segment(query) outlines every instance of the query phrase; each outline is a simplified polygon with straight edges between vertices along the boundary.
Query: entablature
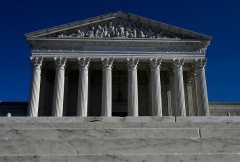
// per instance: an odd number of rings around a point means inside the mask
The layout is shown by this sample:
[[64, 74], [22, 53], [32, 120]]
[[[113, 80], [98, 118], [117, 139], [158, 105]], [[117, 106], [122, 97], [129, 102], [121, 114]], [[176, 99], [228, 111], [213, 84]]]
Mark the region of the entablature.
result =
[[32, 51], [51, 51], [82, 52], [128, 52], [135, 53], [133, 52], [142, 53], [172, 53], [205, 53], [209, 42], [204, 42], [196, 40], [187, 41], [185, 40], [163, 40], [135, 39], [131, 40], [125, 39], [90, 39], [92, 38], [84, 39], [86, 38], [79, 39], [63, 39], [59, 40], [53, 39], [40, 39], [38, 38], [36, 39], [29, 40], [30, 46], [31, 44]]

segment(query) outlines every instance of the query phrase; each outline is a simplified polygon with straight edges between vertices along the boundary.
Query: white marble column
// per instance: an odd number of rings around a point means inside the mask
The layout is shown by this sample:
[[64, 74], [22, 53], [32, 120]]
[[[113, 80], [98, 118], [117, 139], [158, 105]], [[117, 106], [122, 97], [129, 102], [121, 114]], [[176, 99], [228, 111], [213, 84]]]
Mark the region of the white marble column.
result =
[[173, 59], [174, 71], [174, 79], [175, 89], [176, 111], [176, 116], [186, 116], [185, 98], [184, 91], [183, 75], [183, 71], [184, 59]]
[[160, 74], [160, 70], [162, 59], [158, 59], [154, 58], [155, 59], [150, 59], [150, 63], [151, 77], [151, 82], [152, 100], [152, 116], [162, 116], [162, 104], [161, 89]]
[[175, 100], [176, 102], [175, 97], [175, 89], [174, 80], [173, 67], [172, 67], [169, 74], [170, 76], [169, 75], [170, 79], [170, 83], [171, 95], [172, 111], [172, 116], [176, 116], [176, 104]]
[[188, 108], [188, 112], [189, 114], [187, 115], [191, 116], [194, 116], [193, 109], [193, 105], [192, 90], [192, 80], [191, 76], [192, 77], [190, 73], [191, 72], [188, 72], [186, 80], [187, 84], [186, 83], [187, 87], [187, 96]]
[[205, 73], [205, 69], [207, 60], [205, 59], [197, 59], [199, 60], [195, 60], [196, 64], [195, 70], [196, 72], [197, 80], [197, 84], [198, 100], [200, 116], [209, 116], [209, 111], [208, 98], [207, 89]]
[[61, 117], [62, 117], [63, 113], [63, 109], [64, 93], [64, 86], [65, 72], [65, 68], [67, 59], [65, 58], [57, 57], [59, 58], [54, 58], [56, 67], [55, 79], [54, 92], [53, 99], [53, 103], [52, 116]]
[[88, 111], [88, 70], [89, 66], [90, 58], [78, 58], [79, 64], [79, 77], [78, 94], [77, 112], [77, 116], [87, 117]]
[[194, 68], [195, 70], [195, 66], [190, 70], [192, 70], [191, 73], [192, 77], [191, 75], [192, 82], [191, 80], [192, 84], [192, 97], [193, 101], [192, 99], [193, 105], [193, 116], [197, 116], [199, 115], [198, 102], [198, 98], [197, 93], [198, 95], [197, 90], [197, 79], [196, 74]]
[[175, 100], [174, 85], [174, 79], [173, 70], [173, 66], [170, 66], [167, 73], [167, 87], [168, 89], [167, 93], [168, 101], [168, 115], [171, 116], [175, 116], [176, 113], [174, 112], [176, 111], [175, 106]]
[[139, 60], [138, 58], [127, 58], [128, 77], [128, 116], [138, 116], [138, 88], [137, 71], [137, 67]]
[[46, 86], [47, 82], [46, 84], [48, 69], [46, 64], [45, 66], [43, 62], [42, 64], [41, 77], [40, 93], [38, 113], [38, 116], [43, 116], [44, 114], [45, 105], [46, 105], [45, 100], [46, 92], [45, 94]]
[[168, 72], [166, 76], [167, 90], [167, 101], [168, 105], [167, 103], [168, 107], [167, 105], [168, 109], [168, 116], [172, 116], [172, 102], [171, 95], [171, 91], [170, 80]]
[[152, 90], [151, 81], [151, 70], [149, 69], [148, 73], [147, 71], [148, 83], [148, 115], [151, 116], [152, 116], [152, 96], [151, 98], [152, 94], [151, 88]]
[[30, 60], [31, 60], [32, 70], [32, 75], [30, 91], [28, 105], [28, 116], [32, 117], [36, 117], [38, 116], [39, 98], [40, 92], [41, 74], [41, 69], [43, 58], [41, 57], [31, 57]]
[[70, 70], [70, 66], [67, 65], [65, 68], [65, 76], [64, 91], [64, 97], [63, 112], [63, 116], [67, 116], [67, 112], [68, 100], [68, 88], [69, 84], [68, 86], [69, 80]]
[[101, 58], [102, 64], [103, 77], [102, 80], [102, 100], [101, 115], [104, 116], [111, 117], [112, 115], [112, 71], [113, 63], [114, 59], [112, 58]]

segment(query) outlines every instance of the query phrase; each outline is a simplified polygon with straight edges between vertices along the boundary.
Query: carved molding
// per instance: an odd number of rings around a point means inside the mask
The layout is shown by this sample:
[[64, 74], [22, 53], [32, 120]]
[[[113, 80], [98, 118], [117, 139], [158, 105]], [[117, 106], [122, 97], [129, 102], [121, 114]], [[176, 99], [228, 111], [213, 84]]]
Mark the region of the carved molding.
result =
[[67, 59], [66, 57], [54, 57], [56, 69], [64, 70], [66, 65]]
[[161, 68], [162, 59], [160, 58], [151, 58], [149, 62], [150, 69], [153, 70], [157, 70], [155, 69], [159, 70], [160, 66]]
[[78, 57], [78, 61], [79, 69], [83, 69], [88, 70], [90, 62], [90, 58], [89, 57], [85, 58], [87, 57], [81, 57], [83, 58]]
[[195, 70], [197, 71], [201, 70], [205, 70], [207, 61], [207, 59], [195, 59], [195, 64], [196, 62], [195, 66]]
[[127, 58], [127, 66], [128, 70], [132, 70], [135, 69], [136, 71], [138, 63], [139, 62], [139, 58]]
[[36, 57], [38, 56], [34, 57], [31, 56], [30, 59], [32, 67], [32, 68], [41, 69], [42, 65], [43, 59], [42, 57]]
[[184, 59], [180, 59], [176, 58], [178, 59], [172, 59], [173, 65], [174, 70], [182, 70], [184, 63]]
[[30, 41], [30, 43], [32, 47], [32, 51], [46, 51], [44, 52], [51, 51], [67, 51], [69, 52], [74, 51], [78, 51], [82, 52], [87, 51], [135, 51], [140, 52], [138, 51], [147, 52], [154, 52], [169, 53], [167, 52], [176, 53], [205, 53], [207, 44], [206, 43], [194, 42], [166, 42], [144, 41], [115, 41], [111, 40], [97, 41], [95, 40], [89, 41], [89, 39], [78, 40], [80, 41], [68, 40], [61, 41], [55, 40], [46, 40]]
[[114, 58], [112, 57], [110, 58], [101, 58], [102, 64], [102, 69], [105, 70], [112, 70]]

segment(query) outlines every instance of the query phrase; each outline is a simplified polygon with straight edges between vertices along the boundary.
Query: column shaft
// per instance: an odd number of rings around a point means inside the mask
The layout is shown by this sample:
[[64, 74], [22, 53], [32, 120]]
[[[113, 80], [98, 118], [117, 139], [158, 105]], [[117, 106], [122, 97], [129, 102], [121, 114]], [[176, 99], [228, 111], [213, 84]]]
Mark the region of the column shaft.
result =
[[77, 116], [81, 116], [86, 117], [88, 113], [88, 70], [90, 59], [91, 58], [78, 58], [79, 62], [79, 79], [78, 96], [77, 112]]
[[188, 113], [189, 116], [194, 116], [193, 107], [193, 100], [192, 96], [193, 98], [192, 91], [191, 76], [190, 71], [187, 75], [187, 85], [186, 83], [187, 87], [187, 95], [188, 109], [189, 109], [188, 111], [189, 115]]
[[62, 58], [58, 57], [60, 58], [54, 58], [55, 60], [56, 68], [55, 81], [54, 90], [53, 103], [52, 116], [61, 117], [62, 117], [63, 113], [63, 109], [64, 93], [64, 87], [65, 71], [65, 67], [67, 59], [66, 58]]
[[167, 81], [167, 94], [168, 108], [168, 116], [172, 116], [173, 112], [172, 114], [172, 105], [171, 92], [171, 88], [169, 79], [165, 80]]
[[148, 115], [151, 116], [152, 116], [152, 93], [151, 78], [151, 69], [150, 72], [146, 75], [148, 75]]
[[193, 114], [194, 116], [198, 116], [199, 115], [198, 102], [198, 98], [197, 93], [198, 95], [197, 90], [197, 80], [195, 72], [195, 70], [192, 75], [193, 75], [192, 78], [192, 92], [193, 106]]
[[183, 72], [182, 68], [184, 63], [184, 60], [177, 59], [173, 59], [174, 71], [174, 76], [175, 88], [175, 92], [176, 108], [176, 116], [186, 116], [185, 99], [184, 91], [183, 76]]
[[162, 116], [162, 103], [161, 90], [160, 73], [160, 67], [162, 60], [163, 59], [150, 59], [151, 76], [151, 80], [152, 96], [152, 116]]
[[38, 116], [44, 116], [45, 103], [45, 99], [46, 93], [45, 94], [46, 87], [47, 73], [47, 69], [46, 64], [44, 67], [44, 63], [41, 71], [41, 79], [40, 92], [39, 105], [38, 112]]
[[32, 71], [32, 75], [30, 91], [29, 97], [28, 108], [28, 116], [35, 117], [39, 116], [38, 115], [39, 99], [40, 92], [41, 74], [41, 69], [43, 58], [41, 57], [31, 57]]
[[102, 68], [103, 72], [102, 85], [102, 106], [101, 115], [104, 116], [111, 117], [112, 115], [112, 74], [113, 58], [102, 58]]
[[170, 77], [170, 84], [171, 98], [172, 113], [172, 116], [176, 116], [176, 110], [175, 101], [176, 103], [175, 97], [175, 93], [174, 82], [173, 69], [171, 69], [170, 75], [169, 79]]
[[128, 116], [138, 116], [138, 88], [137, 71], [137, 65], [139, 61], [139, 59], [137, 58], [129, 58], [131, 59], [127, 59], [128, 75]]
[[206, 63], [206, 59], [198, 59], [200, 60], [195, 60], [196, 62], [196, 67], [197, 83], [198, 99], [200, 100], [198, 100], [200, 116], [209, 116], [209, 111], [208, 98], [207, 89], [206, 80], [205, 71]]
[[65, 69], [65, 76], [64, 91], [64, 97], [63, 112], [63, 116], [67, 116], [67, 112], [68, 100], [68, 84], [69, 80], [70, 68], [68, 65]]

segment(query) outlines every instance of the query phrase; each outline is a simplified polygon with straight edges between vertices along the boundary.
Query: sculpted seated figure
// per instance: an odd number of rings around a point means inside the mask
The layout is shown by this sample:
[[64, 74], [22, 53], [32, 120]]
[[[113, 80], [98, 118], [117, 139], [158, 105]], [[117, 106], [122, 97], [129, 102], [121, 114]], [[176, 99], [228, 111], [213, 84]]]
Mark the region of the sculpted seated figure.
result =
[[108, 30], [107, 37], [114, 37], [115, 35], [115, 30], [113, 29], [115, 29], [113, 25], [112, 26], [112, 22], [109, 22], [109, 26], [107, 32]]
[[[125, 37], [124, 32], [124, 26], [123, 26], [121, 21], [120, 21], [118, 26], [119, 34], [120, 37]], [[116, 30], [117, 30], [117, 29], [116, 28]]]
[[92, 26], [91, 30], [90, 30], [86, 33], [86, 37], [94, 37], [94, 32], [95, 28], [93, 27]]
[[104, 35], [104, 28], [99, 25], [98, 24], [98, 29], [96, 31], [95, 37], [97, 37], [102, 38]]
[[153, 32], [152, 31], [150, 28], [146, 35], [147, 38], [155, 38], [155, 33]]
[[125, 34], [127, 38], [133, 38], [133, 29], [130, 22], [129, 22], [128, 26], [126, 28], [126, 34]]

